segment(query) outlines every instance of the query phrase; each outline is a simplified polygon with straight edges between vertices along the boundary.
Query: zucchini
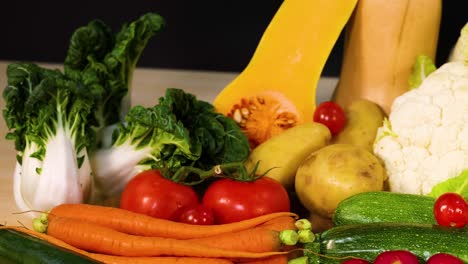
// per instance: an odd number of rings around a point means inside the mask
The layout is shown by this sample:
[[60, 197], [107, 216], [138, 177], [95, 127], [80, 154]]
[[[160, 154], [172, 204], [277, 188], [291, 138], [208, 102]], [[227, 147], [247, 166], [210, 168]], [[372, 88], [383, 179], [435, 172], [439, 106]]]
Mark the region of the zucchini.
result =
[[345, 199], [338, 204], [333, 216], [333, 223], [336, 225], [357, 224], [379, 222], [402, 223], [410, 223], [437, 224], [433, 214], [433, 210], [435, 199], [428, 196], [381, 191], [377, 192], [365, 192], [356, 194]]
[[305, 254], [308, 258], [308, 263], [340, 263], [351, 257], [366, 259], [372, 263], [378, 254], [384, 251], [393, 250], [409, 250], [419, 258], [421, 262], [425, 262], [431, 255], [442, 252], [456, 256], [468, 264], [468, 228], [451, 228], [434, 225], [425, 224], [377, 223], [370, 224], [343, 225], [331, 228], [318, 235], [317, 240], [304, 245], [305, 250]]
[[64, 263], [82, 264], [101, 263], [90, 258], [52, 244], [44, 240], [22, 232], [13, 229], [1, 228], [0, 231], [0, 263], [10, 264], [8, 263], [47, 264], [66, 264]]

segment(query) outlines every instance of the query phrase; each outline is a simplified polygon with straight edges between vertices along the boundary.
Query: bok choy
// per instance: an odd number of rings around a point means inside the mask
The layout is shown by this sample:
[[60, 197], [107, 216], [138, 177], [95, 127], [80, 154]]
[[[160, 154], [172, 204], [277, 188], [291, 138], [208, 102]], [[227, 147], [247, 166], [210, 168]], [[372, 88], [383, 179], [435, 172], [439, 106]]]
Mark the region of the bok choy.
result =
[[9, 65], [7, 71], [8, 82], [3, 94], [6, 104], [3, 115], [9, 130], [7, 139], [14, 140], [17, 153], [17, 162], [14, 179], [14, 195], [18, 207], [23, 210], [48, 210], [59, 203], [73, 203], [95, 201], [96, 186], [88, 155], [97, 149], [107, 137], [102, 131], [107, 127], [120, 121], [120, 116], [125, 114], [129, 107], [128, 96], [134, 68], [150, 38], [164, 27], [164, 19], [157, 14], [149, 13], [126, 25], [116, 34], [100, 20], [91, 21], [88, 25], [78, 28], [72, 35], [64, 64], [64, 72], [43, 68], [33, 63], [14, 63]]
[[[118, 129], [114, 131], [113, 144], [108, 148], [101, 148], [92, 154], [90, 158], [98, 186], [106, 186], [106, 188], [100, 188], [104, 199], [117, 195], [121, 192], [128, 181], [139, 172], [150, 169], [159, 169], [164, 176], [178, 182], [190, 184], [193, 179], [189, 178], [181, 172], [187, 168], [192, 168], [196, 170], [208, 170], [218, 164], [241, 162], [247, 158], [250, 150], [248, 139], [233, 120], [215, 111], [213, 105], [197, 99], [194, 95], [187, 93], [180, 89], [168, 88], [164, 96], [153, 107], [133, 106], [126, 117], [126, 122], [119, 124]], [[194, 179], [195, 184], [203, 179]]]
[[59, 71], [41, 68], [36, 64], [10, 64], [7, 69], [8, 83], [3, 95], [6, 102], [6, 107], [3, 113], [8, 127], [12, 131], [7, 134], [7, 139], [15, 140], [15, 146], [18, 152], [14, 181], [14, 192], [16, 203], [21, 210], [48, 210], [54, 205], [64, 202], [82, 202], [90, 191], [92, 175], [88, 157], [88, 150], [93, 147], [95, 134], [90, 125], [94, 123], [92, 111], [94, 106], [92, 95], [74, 82], [67, 79]]

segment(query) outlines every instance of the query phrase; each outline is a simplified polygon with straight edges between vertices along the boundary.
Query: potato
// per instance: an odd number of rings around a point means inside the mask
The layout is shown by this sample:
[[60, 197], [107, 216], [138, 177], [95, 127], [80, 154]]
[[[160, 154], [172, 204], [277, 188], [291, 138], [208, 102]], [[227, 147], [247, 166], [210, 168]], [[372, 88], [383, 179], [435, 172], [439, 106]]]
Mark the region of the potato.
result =
[[347, 119], [346, 124], [343, 130], [333, 138], [332, 143], [340, 143], [351, 144], [364, 147], [369, 151], [373, 153], [373, 144], [376, 136], [377, 130], [383, 123], [385, 116], [385, 114], [381, 108], [374, 102], [364, 99], [358, 99], [360, 100], [353, 101], [349, 107], [345, 109], [346, 117]]
[[295, 175], [299, 166], [306, 157], [312, 152], [329, 144], [331, 139], [331, 133], [327, 127], [319, 123], [310, 122], [294, 126], [260, 144], [251, 152], [245, 163], [247, 170], [251, 171], [259, 161], [259, 165], [257, 171], [261, 174], [267, 171], [269, 172], [265, 175], [278, 181], [287, 188], [293, 188]]
[[333, 216], [334, 211], [339, 202], [348, 197], [359, 192], [383, 190], [385, 175], [385, 171], [378, 158], [364, 148], [349, 144], [331, 144], [309, 155], [298, 168], [295, 179], [295, 190], [300, 201], [308, 210], [329, 218]]

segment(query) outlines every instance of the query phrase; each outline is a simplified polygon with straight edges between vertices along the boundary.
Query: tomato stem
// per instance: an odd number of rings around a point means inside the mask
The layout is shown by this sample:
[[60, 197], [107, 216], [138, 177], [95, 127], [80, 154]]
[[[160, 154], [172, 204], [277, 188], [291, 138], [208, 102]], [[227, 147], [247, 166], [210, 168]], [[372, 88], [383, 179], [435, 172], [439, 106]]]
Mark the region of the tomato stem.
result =
[[244, 162], [234, 162], [230, 163], [226, 163], [213, 166], [210, 170], [202, 170], [202, 169], [190, 166], [184, 166], [178, 169], [174, 174], [170, 175], [166, 172], [162, 172], [164, 176], [176, 182], [188, 185], [194, 185], [198, 184], [211, 177], [218, 177], [227, 178], [239, 181], [254, 181], [259, 178], [265, 175], [269, 170], [264, 173], [260, 175], [257, 174], [258, 162], [253, 169], [249, 172], [244, 165]]

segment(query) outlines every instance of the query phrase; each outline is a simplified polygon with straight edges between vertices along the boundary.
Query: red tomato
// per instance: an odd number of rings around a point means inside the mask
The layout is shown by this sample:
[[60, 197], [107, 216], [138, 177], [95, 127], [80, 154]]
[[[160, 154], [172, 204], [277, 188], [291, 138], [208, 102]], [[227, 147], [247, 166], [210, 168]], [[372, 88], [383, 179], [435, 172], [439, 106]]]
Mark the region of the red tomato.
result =
[[212, 209], [215, 217], [215, 223], [220, 224], [235, 222], [274, 212], [290, 211], [290, 202], [288, 194], [286, 190], [278, 181], [267, 177], [263, 177], [251, 182], [246, 182], [227, 179], [221, 179], [214, 182], [208, 187], [202, 199], [202, 203]]
[[389, 251], [385, 251], [379, 254], [375, 259], [373, 263], [376, 264], [419, 264], [419, 261], [417, 257], [412, 252], [404, 250], [391, 250]]
[[344, 127], [346, 122], [346, 118], [345, 113], [341, 106], [335, 103], [330, 101], [326, 101], [318, 105], [314, 113], [313, 121], [318, 123], [322, 123], [324, 125], [328, 127], [332, 135], [338, 134]]
[[206, 206], [202, 204], [192, 207], [184, 208], [179, 218], [179, 222], [197, 225], [210, 225], [214, 224], [214, 216], [212, 210]]
[[434, 216], [438, 224], [442, 226], [452, 227], [456, 227], [461, 228], [467, 225], [468, 219], [468, 204], [460, 194], [454, 193], [445, 193], [438, 197], [435, 203], [434, 208]]
[[196, 192], [190, 187], [170, 180], [163, 177], [158, 170], [147, 170], [137, 175], [128, 182], [122, 194], [120, 204], [121, 208], [155, 217], [176, 221], [181, 214], [181, 208], [198, 205], [200, 202]]
[[444, 253], [438, 253], [433, 255], [427, 260], [426, 264], [463, 264], [463, 261], [460, 259], [452, 255]]

